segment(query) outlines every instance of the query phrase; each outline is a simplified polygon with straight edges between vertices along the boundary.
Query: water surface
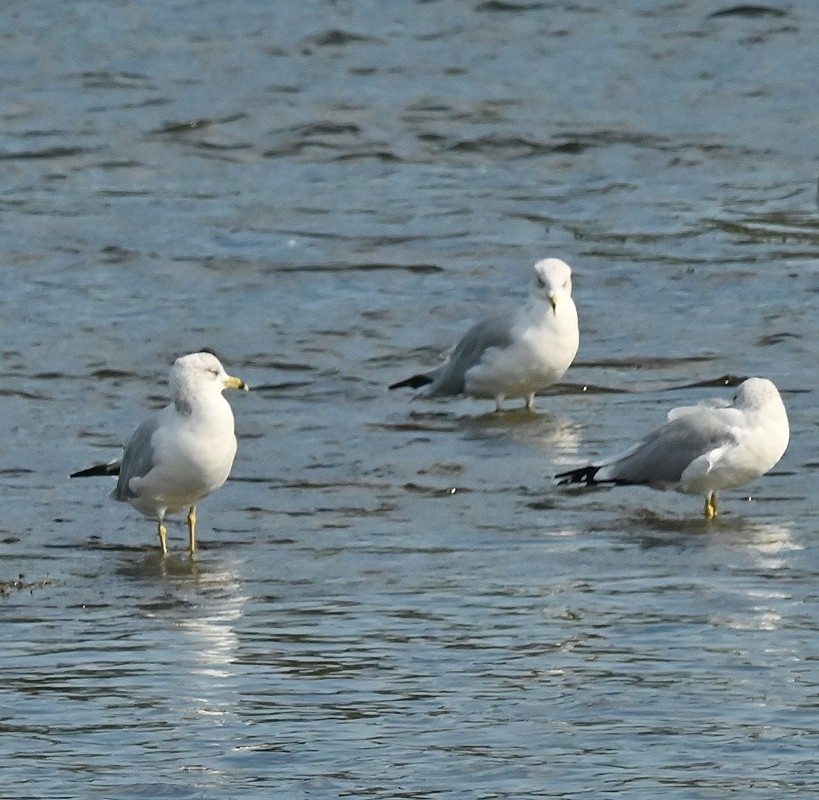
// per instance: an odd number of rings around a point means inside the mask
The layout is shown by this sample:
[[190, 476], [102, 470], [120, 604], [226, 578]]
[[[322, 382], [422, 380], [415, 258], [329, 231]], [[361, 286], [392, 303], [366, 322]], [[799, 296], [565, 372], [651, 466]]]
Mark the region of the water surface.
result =
[[[810, 0], [754, 6], [714, 2], [276, 2], [102, 3], [8, 3], [0, 12], [0, 231], [2, 235], [0, 389], [5, 424], [0, 431], [0, 630], [3, 644], [0, 737], [4, 797], [247, 798], [814, 797], [816, 772], [817, 628], [816, 374], [818, 10]], [[189, 560], [181, 521], [169, 530], [173, 554], [159, 558], [153, 524], [108, 499], [107, 481], [68, 482], [69, 471], [115, 455], [139, 419], [167, 400], [166, 372], [175, 355], [211, 346], [256, 391], [231, 398], [241, 442], [233, 479], [200, 507], [200, 553]], [[625, 446], [674, 406], [731, 394], [730, 384], [747, 375], [769, 376], [783, 392], [793, 428], [790, 449], [771, 475], [744, 490], [724, 493], [717, 522], [700, 520], [700, 499], [639, 489], [568, 492], [553, 486], [554, 472]], [[520, 301], [533, 260], [558, 256], [573, 265], [582, 347], [563, 383], [537, 398], [537, 413], [493, 414], [491, 402], [414, 400], [385, 386], [436, 361], [476, 318]]]

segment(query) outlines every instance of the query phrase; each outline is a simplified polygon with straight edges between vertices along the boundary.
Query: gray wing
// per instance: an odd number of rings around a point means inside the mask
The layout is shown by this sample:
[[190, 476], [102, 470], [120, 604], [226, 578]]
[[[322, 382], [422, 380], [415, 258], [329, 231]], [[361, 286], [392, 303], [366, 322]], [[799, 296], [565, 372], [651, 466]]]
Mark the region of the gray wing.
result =
[[465, 391], [465, 373], [480, 362], [488, 348], [502, 348], [510, 346], [513, 342], [511, 332], [514, 319], [514, 314], [504, 314], [485, 319], [475, 324], [463, 337], [442, 365], [430, 374], [433, 380], [426, 396], [459, 395]]
[[153, 436], [160, 424], [159, 415], [157, 414], [145, 420], [137, 429], [127, 444], [124, 451], [117, 484], [113, 492], [113, 497], [119, 501], [126, 501], [135, 496], [129, 487], [130, 481], [135, 477], [142, 477], [148, 473], [155, 463], [155, 452], [152, 443]]
[[645, 484], [660, 488], [678, 483], [685, 469], [698, 457], [714, 449], [736, 441], [730, 428], [718, 413], [700, 408], [696, 414], [689, 414], [676, 418], [651, 432], [640, 442], [628, 451], [602, 464], [596, 476], [597, 481], [612, 481], [625, 484]]

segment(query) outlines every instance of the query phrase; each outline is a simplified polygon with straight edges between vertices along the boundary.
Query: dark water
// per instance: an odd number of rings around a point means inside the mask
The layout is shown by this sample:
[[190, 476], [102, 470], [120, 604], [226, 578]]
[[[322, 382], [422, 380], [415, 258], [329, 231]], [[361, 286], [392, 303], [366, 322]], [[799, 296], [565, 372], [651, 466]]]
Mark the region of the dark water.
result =
[[[0, 312], [4, 333], [0, 357], [0, 636], [0, 758], [4, 798], [252, 798], [815, 797], [819, 687], [816, 369], [819, 6], [809, 0], [751, 6], [721, 2], [323, 2], [34, 2], [0, 7]], [[230, 370], [258, 388], [232, 397], [241, 444], [233, 480], [200, 507], [200, 553], [188, 560], [182, 524], [172, 527], [173, 555], [158, 558], [153, 524], [107, 499], [107, 482], [68, 482], [70, 470], [113, 456], [139, 419], [166, 399], [166, 371], [176, 354], [215, 346]], [[549, 476], [592, 455], [617, 451], [676, 405], [728, 393], [724, 376], [770, 376], [782, 390], [793, 426], [791, 447], [773, 473], [744, 491], [725, 492], [716, 524], [701, 522], [699, 499], [640, 490], [563, 492]], [[384, 386], [435, 361], [476, 317], [519, 302], [531, 262], [553, 254], [573, 265], [582, 348], [564, 383], [537, 399], [538, 413], [491, 414], [492, 403], [411, 401]]]

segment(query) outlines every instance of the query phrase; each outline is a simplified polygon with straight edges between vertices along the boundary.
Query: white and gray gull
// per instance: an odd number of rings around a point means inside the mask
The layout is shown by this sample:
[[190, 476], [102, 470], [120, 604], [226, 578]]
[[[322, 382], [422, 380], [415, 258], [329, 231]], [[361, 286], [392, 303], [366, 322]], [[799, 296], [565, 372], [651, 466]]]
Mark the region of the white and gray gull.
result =
[[672, 409], [665, 424], [653, 430], [638, 443], [620, 455], [555, 475], [560, 484], [606, 485], [644, 485], [657, 489], [674, 489], [683, 493], [703, 495], [705, 499], [704, 514], [709, 519], [717, 516], [717, 491], [741, 487], [769, 472], [781, 459], [789, 443], [789, 425], [786, 410], [776, 386], [769, 380], [757, 377], [747, 379], [738, 386], [732, 402], [716, 401]]
[[125, 447], [122, 458], [73, 473], [70, 478], [109, 475], [119, 476], [112, 497], [118, 501], [128, 502], [145, 516], [156, 520], [162, 553], [167, 553], [167, 534], [164, 522], [166, 516], [188, 508], [189, 551], [195, 552], [196, 504], [225, 483], [232, 467], [237, 449], [232, 409], [221, 393], [226, 388], [249, 390], [241, 379], [229, 376], [218, 359], [209, 352], [200, 352], [178, 357], [170, 371], [171, 403], [144, 421], [137, 429]]
[[465, 394], [474, 398], [494, 399], [499, 411], [505, 398], [524, 398], [526, 408], [531, 408], [536, 393], [559, 380], [571, 365], [580, 343], [577, 312], [571, 296], [572, 284], [570, 266], [557, 258], [547, 258], [534, 263], [532, 285], [526, 303], [515, 311], [481, 320], [470, 329], [437, 369], [415, 375], [390, 385], [389, 389], [426, 387], [419, 395], [430, 398]]

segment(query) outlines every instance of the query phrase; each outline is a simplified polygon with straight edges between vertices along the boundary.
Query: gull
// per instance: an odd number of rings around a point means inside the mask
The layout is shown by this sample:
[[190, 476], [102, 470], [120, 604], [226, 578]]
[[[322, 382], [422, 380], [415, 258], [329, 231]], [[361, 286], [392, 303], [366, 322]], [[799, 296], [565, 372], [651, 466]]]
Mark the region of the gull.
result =
[[226, 388], [249, 390], [248, 385], [238, 378], [229, 376], [218, 359], [210, 352], [198, 352], [177, 358], [170, 372], [171, 403], [142, 422], [125, 447], [122, 458], [73, 473], [71, 478], [104, 475], [119, 476], [111, 496], [118, 501], [127, 502], [147, 517], [156, 520], [162, 553], [167, 554], [167, 533], [164, 522], [165, 516], [188, 508], [189, 551], [192, 555], [196, 548], [195, 528], [197, 503], [221, 486], [229, 475], [237, 449], [232, 409], [221, 393]]
[[516, 311], [484, 319], [475, 324], [452, 350], [440, 366], [429, 372], [417, 374], [389, 386], [390, 390], [407, 386], [412, 388], [427, 387], [419, 394], [427, 398], [465, 394], [474, 398], [494, 399], [499, 412], [505, 398], [524, 398], [526, 409], [532, 409], [535, 393], [560, 379], [572, 363], [579, 345], [578, 316], [571, 294], [571, 268], [564, 262], [554, 257], [537, 261], [533, 268], [534, 276], [527, 302]]
[[672, 409], [665, 424], [653, 430], [634, 446], [615, 457], [555, 475], [560, 485], [573, 484], [594, 485], [601, 484], [630, 485], [639, 484], [662, 490], [669, 489], [705, 496], [704, 514], [709, 520], [717, 516], [717, 490], [740, 487], [764, 475], [776, 465], [786, 450], [789, 440], [789, 425], [786, 410], [776, 386], [769, 380], [755, 377], [746, 380], [737, 387], [732, 403], [718, 400]]

